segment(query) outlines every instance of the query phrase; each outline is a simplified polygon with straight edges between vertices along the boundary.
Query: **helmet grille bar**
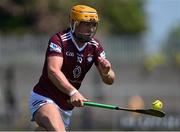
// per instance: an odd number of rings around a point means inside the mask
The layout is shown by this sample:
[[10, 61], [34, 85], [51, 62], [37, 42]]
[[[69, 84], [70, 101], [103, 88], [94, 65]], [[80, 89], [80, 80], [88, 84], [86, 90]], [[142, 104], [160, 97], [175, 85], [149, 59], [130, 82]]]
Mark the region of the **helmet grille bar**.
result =
[[96, 12], [86, 11], [80, 11], [80, 13], [85, 14], [87, 13], [92, 14], [98, 14]]

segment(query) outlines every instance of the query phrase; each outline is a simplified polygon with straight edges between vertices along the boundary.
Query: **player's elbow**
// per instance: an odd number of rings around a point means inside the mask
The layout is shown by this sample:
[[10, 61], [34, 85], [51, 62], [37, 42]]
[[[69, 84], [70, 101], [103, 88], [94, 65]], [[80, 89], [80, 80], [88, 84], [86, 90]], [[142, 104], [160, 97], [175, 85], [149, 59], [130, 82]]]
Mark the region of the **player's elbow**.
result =
[[109, 76], [103, 78], [103, 82], [108, 85], [112, 85], [114, 83], [115, 77], [115, 73], [112, 71], [111, 71]]
[[103, 82], [108, 85], [112, 85], [114, 83], [115, 77], [115, 76], [109, 78], [105, 78], [104, 77]]
[[108, 85], [112, 85], [114, 83], [113, 79], [112, 81], [104, 81], [104, 83]]

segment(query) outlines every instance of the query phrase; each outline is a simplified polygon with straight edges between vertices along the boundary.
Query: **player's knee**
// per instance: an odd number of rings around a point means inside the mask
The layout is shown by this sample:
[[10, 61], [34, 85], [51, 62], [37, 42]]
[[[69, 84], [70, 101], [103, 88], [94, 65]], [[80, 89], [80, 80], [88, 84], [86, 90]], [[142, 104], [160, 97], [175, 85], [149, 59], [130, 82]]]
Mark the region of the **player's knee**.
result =
[[55, 131], [65, 131], [65, 129], [64, 124], [59, 123], [56, 123], [52, 124], [52, 130]]
[[45, 130], [50, 131], [65, 131], [64, 123], [60, 121], [54, 121], [50, 119], [47, 117], [42, 117], [41, 119], [37, 121], [36, 119], [36, 121], [39, 125], [40, 126], [36, 128], [36, 131], [41, 131], [42, 128], [42, 131], [47, 131]]
[[53, 121], [46, 117], [47, 118], [43, 120], [45, 121], [46, 119], [46, 125], [45, 125], [47, 130], [50, 131], [65, 131], [64, 123], [58, 120], [54, 121]]

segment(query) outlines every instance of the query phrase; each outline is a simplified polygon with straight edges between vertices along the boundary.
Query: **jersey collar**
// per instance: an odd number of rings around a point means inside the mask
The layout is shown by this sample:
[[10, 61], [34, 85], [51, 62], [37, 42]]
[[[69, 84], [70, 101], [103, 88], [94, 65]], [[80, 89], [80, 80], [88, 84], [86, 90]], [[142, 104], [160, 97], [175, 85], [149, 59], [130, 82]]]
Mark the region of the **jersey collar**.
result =
[[87, 42], [81, 47], [79, 47], [74, 38], [74, 35], [73, 37], [71, 30], [70, 33], [72, 40], [73, 43], [78, 50], [78, 51], [82, 52], [80, 51], [83, 51], [88, 44], [88, 42]]

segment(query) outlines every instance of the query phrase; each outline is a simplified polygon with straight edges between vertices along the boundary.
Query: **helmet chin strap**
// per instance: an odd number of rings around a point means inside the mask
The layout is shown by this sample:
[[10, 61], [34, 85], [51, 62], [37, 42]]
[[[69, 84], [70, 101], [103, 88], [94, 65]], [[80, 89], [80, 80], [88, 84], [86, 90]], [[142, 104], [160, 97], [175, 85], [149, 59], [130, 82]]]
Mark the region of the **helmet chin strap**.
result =
[[77, 24], [77, 22], [76, 20], [73, 24], [73, 28], [70, 22], [70, 24], [71, 32], [74, 33], [75, 32], [75, 28]]

